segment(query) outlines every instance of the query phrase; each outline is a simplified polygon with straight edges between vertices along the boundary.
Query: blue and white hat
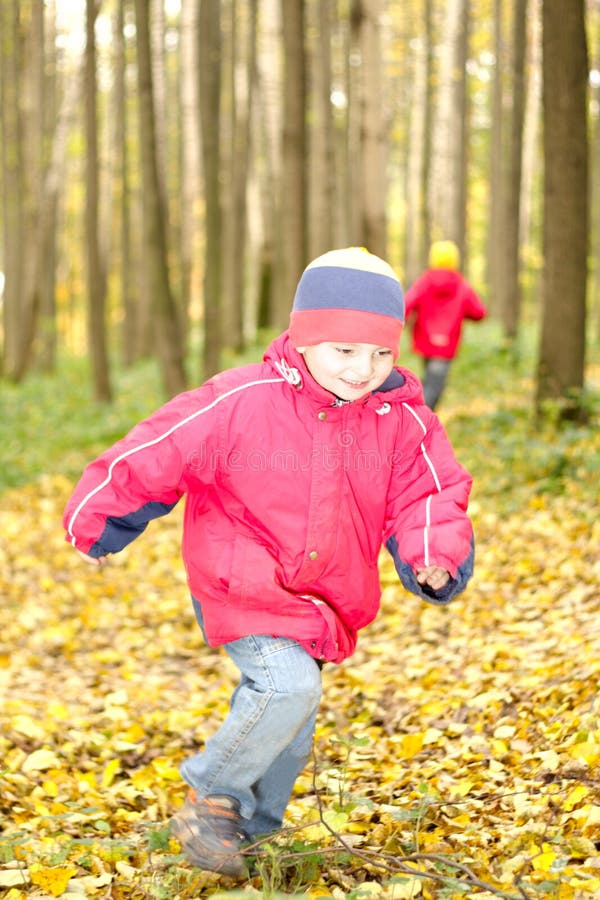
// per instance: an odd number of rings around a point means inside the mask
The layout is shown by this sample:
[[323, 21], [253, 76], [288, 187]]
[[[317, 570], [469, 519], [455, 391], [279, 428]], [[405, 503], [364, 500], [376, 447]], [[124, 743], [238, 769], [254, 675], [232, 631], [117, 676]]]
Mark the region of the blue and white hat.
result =
[[290, 319], [289, 333], [295, 347], [309, 346], [324, 342], [366, 343], [390, 348], [397, 357], [404, 318], [404, 297], [398, 278], [389, 264], [363, 248], [351, 247], [328, 252], [311, 262], [303, 272], [297, 287]]

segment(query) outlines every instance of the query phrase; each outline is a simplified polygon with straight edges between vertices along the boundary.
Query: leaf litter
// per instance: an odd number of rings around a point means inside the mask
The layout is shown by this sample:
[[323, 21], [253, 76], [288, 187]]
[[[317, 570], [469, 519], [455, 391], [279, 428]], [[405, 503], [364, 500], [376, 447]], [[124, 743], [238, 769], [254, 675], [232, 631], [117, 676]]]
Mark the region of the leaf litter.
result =
[[[382, 558], [382, 615], [362, 633], [356, 655], [340, 667], [326, 666], [314, 761], [299, 778], [281, 837], [257, 851], [257, 875], [236, 895], [275, 896], [300, 890], [314, 897], [556, 897], [562, 900], [600, 896], [600, 620], [598, 614], [600, 575], [598, 488], [582, 471], [582, 459], [598, 460], [598, 436], [588, 431], [576, 448], [578, 474], [542, 490], [528, 483], [526, 446], [519, 504], [501, 509], [493, 480], [479, 462], [472, 507], [477, 539], [477, 568], [467, 592], [448, 608], [429, 607], [402, 591], [388, 561]], [[223, 653], [205, 647], [190, 606], [179, 551], [180, 511], [175, 511], [101, 571], [87, 569], [63, 540], [59, 516], [72, 485], [66, 477], [47, 475], [2, 497], [0, 520], [0, 586], [5, 605], [0, 644], [0, 894], [8, 899], [78, 895], [116, 898], [226, 896], [223, 878], [188, 867], [166, 829], [169, 816], [184, 798], [177, 765], [218, 727], [227, 709], [235, 672]]]

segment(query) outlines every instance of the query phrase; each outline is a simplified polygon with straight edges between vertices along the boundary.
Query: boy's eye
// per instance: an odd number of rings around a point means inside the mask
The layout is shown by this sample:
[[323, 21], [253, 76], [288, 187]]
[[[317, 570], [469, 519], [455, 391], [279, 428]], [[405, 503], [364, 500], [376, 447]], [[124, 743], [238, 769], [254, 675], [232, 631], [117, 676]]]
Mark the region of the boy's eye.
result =
[[376, 355], [379, 357], [386, 357], [391, 355], [391, 350], [387, 349], [383, 349], [376, 351]]
[[346, 355], [353, 353], [352, 348], [344, 347], [337, 347], [336, 350], [340, 353]]

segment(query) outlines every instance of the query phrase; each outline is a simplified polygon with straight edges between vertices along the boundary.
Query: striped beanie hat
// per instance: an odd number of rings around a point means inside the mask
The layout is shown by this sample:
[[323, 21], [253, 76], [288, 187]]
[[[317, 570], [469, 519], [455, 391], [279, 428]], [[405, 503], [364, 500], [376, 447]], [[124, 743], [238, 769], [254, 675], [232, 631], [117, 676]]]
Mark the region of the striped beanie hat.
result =
[[388, 348], [397, 356], [404, 317], [404, 301], [402, 288], [397, 277], [389, 264], [363, 248], [351, 247], [325, 253], [309, 264], [299, 280], [291, 313], [289, 333], [295, 347], [309, 346], [324, 342], [366, 343]]

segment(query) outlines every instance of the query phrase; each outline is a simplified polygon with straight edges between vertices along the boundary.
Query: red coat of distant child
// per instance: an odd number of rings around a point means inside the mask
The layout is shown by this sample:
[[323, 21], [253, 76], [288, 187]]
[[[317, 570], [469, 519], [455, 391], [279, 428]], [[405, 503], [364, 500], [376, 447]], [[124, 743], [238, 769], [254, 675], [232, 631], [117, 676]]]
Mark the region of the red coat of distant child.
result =
[[451, 241], [438, 241], [431, 246], [429, 257], [429, 267], [414, 283], [406, 294], [406, 318], [412, 327], [412, 346], [414, 351], [425, 358], [425, 376], [423, 384], [426, 403], [433, 409], [440, 397], [446, 382], [450, 362], [457, 354], [464, 319], [479, 320], [486, 316], [487, 310], [478, 295], [459, 271], [460, 255], [457, 246]]

